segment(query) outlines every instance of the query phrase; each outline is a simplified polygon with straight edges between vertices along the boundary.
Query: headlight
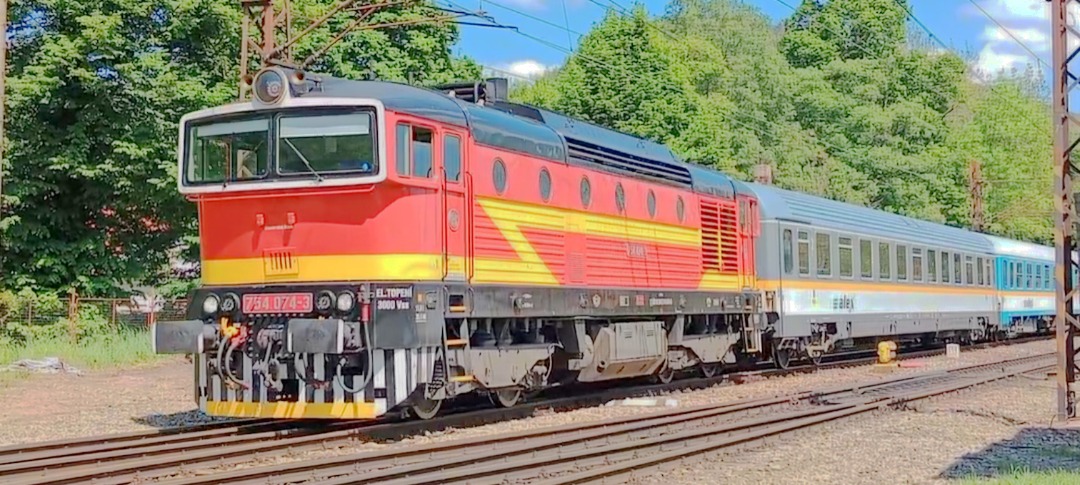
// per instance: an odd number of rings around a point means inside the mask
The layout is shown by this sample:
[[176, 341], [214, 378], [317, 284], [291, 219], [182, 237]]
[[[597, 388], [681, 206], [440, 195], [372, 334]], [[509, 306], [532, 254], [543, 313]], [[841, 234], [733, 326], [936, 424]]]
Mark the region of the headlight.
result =
[[344, 292], [338, 295], [336, 303], [337, 309], [342, 312], [348, 312], [352, 310], [355, 303], [355, 299], [352, 293], [348, 292]]
[[208, 315], [215, 314], [219, 310], [219, 306], [220, 300], [216, 295], [210, 294], [203, 301], [202, 307], [204, 314]]

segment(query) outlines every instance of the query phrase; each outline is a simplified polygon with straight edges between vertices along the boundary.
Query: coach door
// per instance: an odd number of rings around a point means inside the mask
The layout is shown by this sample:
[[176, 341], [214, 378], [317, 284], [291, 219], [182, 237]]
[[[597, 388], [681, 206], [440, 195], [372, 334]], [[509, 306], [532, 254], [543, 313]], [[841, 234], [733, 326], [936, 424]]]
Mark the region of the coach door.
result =
[[471, 262], [469, 256], [469, 231], [471, 218], [469, 212], [470, 186], [466, 162], [465, 137], [461, 133], [445, 131], [441, 134], [444, 166], [442, 187], [443, 207], [443, 248], [445, 281], [464, 281], [468, 278]]

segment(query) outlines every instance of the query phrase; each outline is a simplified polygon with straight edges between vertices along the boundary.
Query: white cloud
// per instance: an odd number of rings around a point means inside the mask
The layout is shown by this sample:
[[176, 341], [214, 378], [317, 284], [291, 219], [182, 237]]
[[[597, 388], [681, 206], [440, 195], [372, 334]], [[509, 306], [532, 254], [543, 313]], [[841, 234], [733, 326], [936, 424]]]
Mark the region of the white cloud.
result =
[[[985, 79], [993, 78], [1003, 70], [1017, 69], [1022, 70], [1029, 64], [1039, 63], [1027, 49], [1038, 55], [1044, 62], [1048, 62], [1051, 56], [1050, 15], [1050, 3], [1040, 0], [975, 0], [979, 6], [998, 23], [993, 22], [972, 6], [967, 6], [970, 16], [985, 23], [980, 39], [983, 43], [974, 66], [978, 72], [976, 76]], [[1071, 2], [1070, 13], [1079, 13], [1077, 2]], [[1076, 39], [1070, 39], [1070, 45], [1077, 45]]]
[[1010, 28], [1008, 32], [1001, 28], [995, 25], [985, 27], [982, 38], [992, 43], [1011, 43], [1016, 41], [1012, 38], [1015, 37], [1027, 45], [1033, 50], [1038, 51], [1049, 51], [1050, 45], [1049, 29], [1042, 30], [1035, 28], [1030, 28], [1014, 29]]
[[536, 79], [555, 67], [545, 65], [535, 60], [530, 59], [526, 59], [496, 66], [489, 68], [496, 73], [524, 79]]
[[1045, 1], [1031, 0], [997, 0], [989, 3], [984, 7], [998, 18], [1003, 16], [1013, 19], [1042, 19], [1049, 20], [1051, 9], [1049, 3]]
[[1021, 68], [1030, 58], [1020, 55], [995, 50], [995, 45], [988, 43], [980, 52], [976, 61], [976, 67], [980, 72], [980, 77], [987, 78], [993, 77], [1002, 71], [1007, 71], [1013, 68]]

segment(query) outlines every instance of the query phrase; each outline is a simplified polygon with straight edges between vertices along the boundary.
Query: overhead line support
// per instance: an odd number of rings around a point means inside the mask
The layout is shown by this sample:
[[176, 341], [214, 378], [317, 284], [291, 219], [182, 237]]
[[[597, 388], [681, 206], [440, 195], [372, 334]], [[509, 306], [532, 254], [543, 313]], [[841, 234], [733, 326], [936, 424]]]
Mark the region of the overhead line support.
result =
[[1080, 47], [1070, 48], [1070, 35], [1080, 41], [1080, 33], [1068, 21], [1068, 8], [1074, 0], [1052, 0], [1051, 27], [1053, 59], [1052, 123], [1054, 132], [1053, 155], [1055, 219], [1055, 318], [1054, 322], [1057, 354], [1057, 416], [1060, 423], [1076, 418], [1075, 393], [1074, 389], [1077, 371], [1074, 339], [1080, 326], [1073, 309], [1074, 283], [1072, 277], [1076, 263], [1073, 257], [1076, 238], [1076, 201], [1072, 178], [1075, 171], [1069, 158], [1076, 143], [1070, 132], [1070, 127], [1076, 120], [1070, 110], [1068, 93], [1076, 87], [1076, 76], [1069, 70], [1069, 64], [1080, 51]]

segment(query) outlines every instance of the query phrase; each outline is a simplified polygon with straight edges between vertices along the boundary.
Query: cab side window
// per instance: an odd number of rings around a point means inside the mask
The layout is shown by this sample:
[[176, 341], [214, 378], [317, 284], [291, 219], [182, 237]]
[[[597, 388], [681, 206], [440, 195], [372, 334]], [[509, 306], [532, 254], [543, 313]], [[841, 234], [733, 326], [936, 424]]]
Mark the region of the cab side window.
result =
[[396, 126], [396, 139], [397, 156], [396, 165], [397, 173], [401, 175], [424, 178], [431, 178], [433, 169], [433, 132], [429, 129], [401, 123]]
[[452, 135], [447, 135], [443, 138], [444, 152], [444, 162], [447, 180], [452, 182], [456, 182], [460, 180], [461, 172], [461, 142], [459, 137]]

